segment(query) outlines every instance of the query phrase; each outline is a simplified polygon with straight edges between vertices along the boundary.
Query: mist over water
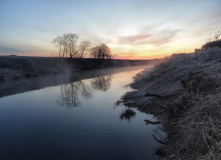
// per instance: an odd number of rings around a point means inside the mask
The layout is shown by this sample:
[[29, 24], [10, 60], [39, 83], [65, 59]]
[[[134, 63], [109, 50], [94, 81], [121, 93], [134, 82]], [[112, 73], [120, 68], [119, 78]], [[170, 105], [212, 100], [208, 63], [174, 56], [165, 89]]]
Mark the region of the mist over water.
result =
[[[140, 112], [135, 109], [131, 109], [129, 118], [124, 113], [128, 112], [124, 106], [116, 107], [114, 105], [121, 96], [131, 89], [125, 86], [132, 82], [132, 77], [144, 69], [144, 67], [133, 68], [126, 68], [118, 70], [106, 70], [102, 73], [93, 73], [94, 76], [87, 74], [81, 76], [89, 78], [76, 81], [72, 81], [74, 78], [70, 76], [63, 81], [59, 81], [58, 85], [54, 84], [50, 84], [51, 87], [37, 87], [39, 90], [28, 91], [28, 89], [22, 91], [23, 93], [4, 97], [0, 99], [0, 159], [4, 159], [8, 160], [15, 159], [19, 160], [40, 159], [63, 159], [67, 160], [72, 159], [86, 160], [101, 159], [122, 159], [133, 160], [152, 159], [157, 158], [152, 155], [159, 144], [152, 139], [153, 130], [158, 126], [150, 125], [145, 125], [144, 119], [154, 120], [152, 116]], [[39, 84], [44, 81], [38, 81]]]
[[[63, 74], [52, 75], [48, 75], [43, 77], [31, 78], [22, 79], [14, 80], [1, 81], [0, 90], [0, 97], [3, 97], [11, 95], [25, 92], [29, 91], [36, 90], [51, 86], [55, 86], [72, 82], [80, 81], [84, 79], [88, 79], [92, 78], [97, 77], [97, 79], [102, 76], [115, 74], [115, 73], [128, 71], [136, 69], [144, 68], [148, 66], [132, 66], [130, 67], [126, 67], [107, 69], [88, 70], [86, 71], [76, 72], [72, 75], [69, 71]], [[150, 68], [155, 64], [150, 64], [148, 67]]]

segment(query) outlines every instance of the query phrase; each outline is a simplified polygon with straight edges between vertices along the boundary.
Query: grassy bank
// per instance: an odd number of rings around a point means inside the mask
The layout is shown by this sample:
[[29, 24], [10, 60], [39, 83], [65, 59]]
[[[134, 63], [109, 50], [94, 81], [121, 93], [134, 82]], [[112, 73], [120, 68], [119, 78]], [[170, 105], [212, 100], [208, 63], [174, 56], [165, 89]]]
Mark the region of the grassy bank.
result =
[[156, 67], [151, 71], [145, 71], [135, 77], [135, 81], [130, 86], [135, 90], [123, 96], [120, 102], [129, 107], [136, 107], [140, 110], [153, 115], [162, 122], [161, 129], [166, 132], [167, 136], [165, 137], [154, 137], [157, 141], [164, 144], [164, 146], [156, 149], [156, 152], [167, 159], [221, 159], [221, 123], [220, 119], [221, 115], [221, 53], [218, 52], [214, 53], [202, 51], [202, 52], [190, 54], [175, 54]]
[[116, 59], [110, 60], [104, 60], [102, 61], [94, 59], [76, 59], [53, 57], [34, 57], [12, 56], [0, 56], [0, 80], [9, 80], [25, 78], [37, 77], [46, 76], [44, 75], [71, 73], [88, 70], [100, 69], [118, 67], [130, 66], [143, 65], [150, 63], [155, 63], [160, 60], [114, 60]]

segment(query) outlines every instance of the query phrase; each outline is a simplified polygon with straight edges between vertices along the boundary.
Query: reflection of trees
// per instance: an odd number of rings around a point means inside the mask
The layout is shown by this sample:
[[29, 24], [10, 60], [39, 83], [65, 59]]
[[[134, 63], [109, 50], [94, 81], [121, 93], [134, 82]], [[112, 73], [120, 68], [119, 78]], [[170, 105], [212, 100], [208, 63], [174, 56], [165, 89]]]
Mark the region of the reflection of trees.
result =
[[74, 106], [78, 106], [80, 105], [79, 96], [80, 95], [85, 98], [90, 98], [92, 95], [90, 91], [91, 90], [90, 87], [83, 82], [82, 81], [78, 81], [76, 82], [64, 84], [61, 85], [61, 98], [59, 102], [62, 106], [65, 105], [69, 106], [70, 107]]
[[88, 98], [92, 97], [92, 89], [96, 90], [107, 91], [110, 87], [111, 83], [110, 82], [112, 78], [111, 76], [98, 76], [100, 77], [93, 78], [90, 83], [90, 85], [88, 85], [82, 81], [73, 82], [71, 83], [63, 84], [60, 86], [61, 92], [61, 96], [58, 101], [61, 106], [65, 106], [70, 107], [80, 106], [81, 104], [79, 100], [79, 96], [80, 96], [87, 99]]
[[136, 113], [133, 109], [127, 108], [123, 111], [122, 112], [120, 116], [120, 120], [123, 120], [124, 119], [129, 121], [129, 123], [131, 119], [135, 117]]
[[96, 90], [106, 91], [110, 88], [111, 84], [112, 77], [109, 75], [107, 76], [100, 76], [93, 78], [92, 82], [91, 83], [92, 88], [94, 88]]

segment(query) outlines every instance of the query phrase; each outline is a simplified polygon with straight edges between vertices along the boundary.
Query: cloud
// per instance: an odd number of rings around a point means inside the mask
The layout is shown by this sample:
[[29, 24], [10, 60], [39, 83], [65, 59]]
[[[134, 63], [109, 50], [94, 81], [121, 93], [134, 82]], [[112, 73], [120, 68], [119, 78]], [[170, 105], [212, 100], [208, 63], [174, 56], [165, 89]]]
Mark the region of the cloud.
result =
[[5, 45], [6, 46], [1, 45], [0, 48], [0, 54], [12, 54], [27, 55], [33, 55], [38, 54], [38, 55], [42, 54], [43, 55], [50, 52], [51, 50], [47, 48], [35, 46], [33, 45], [23, 45], [13, 46], [15, 45], [11, 46]]
[[148, 38], [152, 36], [151, 34], [141, 34], [137, 35], [129, 36], [119, 37], [118, 42], [122, 44], [125, 44], [123, 43], [128, 44], [128, 43], [131, 44], [136, 43], [137, 42]]
[[0, 53], [19, 53], [23, 51], [20, 50], [15, 48], [3, 46], [0, 46]]
[[173, 38], [177, 35], [180, 30], [181, 29], [153, 29], [148, 31], [152, 33], [148, 33], [147, 35], [146, 31], [143, 30], [142, 32], [144, 32], [142, 35], [142, 33], [135, 35], [130, 36], [118, 37], [118, 43], [122, 45], [134, 45], [132, 46], [141, 45], [156, 45], [156, 46], [160, 45], [164, 45], [173, 41]]
[[148, 40], [147, 42], [153, 45], [163, 45], [169, 43], [173, 41], [172, 39], [177, 35], [180, 30], [179, 29], [173, 30], [169, 29], [166, 29], [159, 31], [155, 34], [153, 38]]

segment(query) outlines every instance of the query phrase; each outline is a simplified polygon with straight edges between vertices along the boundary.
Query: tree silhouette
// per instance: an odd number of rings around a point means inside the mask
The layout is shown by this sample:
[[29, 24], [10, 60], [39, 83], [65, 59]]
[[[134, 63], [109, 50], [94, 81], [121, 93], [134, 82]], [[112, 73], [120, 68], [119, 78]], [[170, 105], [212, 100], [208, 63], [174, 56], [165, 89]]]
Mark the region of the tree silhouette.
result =
[[79, 50], [79, 58], [83, 58], [84, 56], [88, 54], [91, 44], [91, 42], [89, 41], [82, 41], [81, 43], [80, 41]]
[[[58, 36], [52, 40], [52, 43], [55, 44], [56, 47], [59, 47], [59, 57], [69, 57], [71, 58], [77, 55], [78, 51], [77, 46], [76, 44], [79, 37], [79, 35], [72, 33], [68, 33], [66, 34], [61, 35], [63, 36]], [[61, 53], [62, 51], [62, 55]]]
[[103, 43], [99, 45], [97, 45], [91, 48], [91, 57], [99, 60], [102, 59], [112, 59], [113, 57], [110, 52], [110, 48], [105, 44]]
[[101, 60], [108, 59], [112, 59], [113, 57], [111, 53], [110, 54], [110, 49], [107, 45], [103, 43], [92, 47], [91, 46], [92, 43], [89, 41], [82, 41], [78, 43], [79, 35], [77, 34], [72, 33], [68, 33], [60, 36], [55, 37], [52, 41], [53, 42], [51, 43], [56, 45], [54, 46], [59, 48], [58, 56], [61, 57], [78, 58], [82, 58], [90, 52], [91, 57], [97, 59], [99, 64], [100, 64]]

